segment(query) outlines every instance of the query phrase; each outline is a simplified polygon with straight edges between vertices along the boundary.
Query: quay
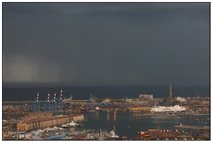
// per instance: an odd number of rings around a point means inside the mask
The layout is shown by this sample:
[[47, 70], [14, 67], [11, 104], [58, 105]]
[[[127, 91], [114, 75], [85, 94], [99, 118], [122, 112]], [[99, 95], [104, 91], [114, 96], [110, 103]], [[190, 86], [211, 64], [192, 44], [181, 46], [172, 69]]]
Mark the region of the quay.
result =
[[177, 125], [173, 126], [176, 128], [187, 129], [202, 130], [208, 131], [211, 129], [207, 126], [195, 126], [189, 125], [185, 125], [179, 124], [181, 125]]
[[[63, 100], [64, 103], [75, 104], [79, 104], [77, 105], [81, 104], [85, 104], [89, 103], [90, 100], [89, 99], [79, 100], [70, 100], [66, 99], [68, 100]], [[18, 105], [23, 104], [31, 104], [35, 102], [33, 101], [3, 101], [2, 103], [3, 105], [7, 105], [12, 104], [12, 105], [16, 104], [20, 104]], [[122, 103], [123, 101], [123, 99], [110, 99], [111, 103], [112, 102]], [[48, 101], [40, 100], [39, 99], [39, 103], [45, 103]], [[101, 99], [99, 100], [96, 101], [98, 102], [99, 101], [103, 101]], [[94, 102], [92, 103], [97, 104], [99, 103], [94, 103]]]
[[[35, 101], [6, 101], [2, 102], [3, 105], [7, 105], [12, 104], [12, 105], [17, 104], [31, 104]], [[90, 100], [72, 100], [71, 103], [76, 104], [84, 104], [88, 102]], [[43, 101], [39, 100], [40, 103], [46, 103], [46, 101]]]

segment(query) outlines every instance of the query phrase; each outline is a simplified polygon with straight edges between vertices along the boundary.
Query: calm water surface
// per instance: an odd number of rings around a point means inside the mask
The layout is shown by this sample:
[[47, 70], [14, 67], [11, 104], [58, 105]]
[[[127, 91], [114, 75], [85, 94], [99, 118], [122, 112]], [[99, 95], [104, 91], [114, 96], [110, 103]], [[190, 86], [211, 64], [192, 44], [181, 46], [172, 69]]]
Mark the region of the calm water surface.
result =
[[[121, 136], [126, 136], [129, 138], [133, 138], [135, 137], [137, 132], [142, 130], [144, 131], [150, 129], [148, 128], [152, 128], [169, 129], [173, 129], [173, 126], [181, 123], [183, 124], [194, 125], [198, 125], [202, 126], [205, 125], [209, 126], [209, 120], [206, 122], [204, 122], [196, 119], [210, 118], [209, 117], [208, 115], [204, 116], [195, 116], [191, 118], [184, 117], [168, 118], [161, 118], [141, 117], [133, 117], [130, 113], [126, 112], [117, 112], [117, 118], [115, 123], [116, 133]], [[84, 122], [83, 127], [89, 129], [93, 129], [98, 130], [102, 129], [103, 130], [108, 130], [108, 131], [112, 130], [114, 125], [114, 121], [113, 112], [108, 113], [106, 112], [87, 112], [86, 117], [87, 121]]]

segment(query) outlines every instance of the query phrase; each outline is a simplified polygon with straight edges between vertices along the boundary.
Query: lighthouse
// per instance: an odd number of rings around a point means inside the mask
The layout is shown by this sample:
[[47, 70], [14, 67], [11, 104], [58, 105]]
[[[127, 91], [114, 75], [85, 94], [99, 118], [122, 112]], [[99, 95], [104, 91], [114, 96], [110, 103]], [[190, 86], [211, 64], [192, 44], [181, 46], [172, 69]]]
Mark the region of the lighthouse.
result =
[[172, 93], [172, 84], [170, 82], [169, 93], [169, 98], [172, 98], [173, 94]]

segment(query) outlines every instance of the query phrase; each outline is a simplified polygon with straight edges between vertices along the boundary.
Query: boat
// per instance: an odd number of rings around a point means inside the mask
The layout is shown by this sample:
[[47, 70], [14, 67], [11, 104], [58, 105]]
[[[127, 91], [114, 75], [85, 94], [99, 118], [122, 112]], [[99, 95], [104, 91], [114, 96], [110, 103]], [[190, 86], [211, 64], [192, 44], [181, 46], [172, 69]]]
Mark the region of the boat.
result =
[[95, 140], [95, 137], [91, 134], [88, 133], [86, 136], [86, 140]]
[[52, 129], [53, 131], [58, 130], [59, 130], [59, 127], [54, 126]]
[[34, 140], [42, 140], [41, 136], [41, 132], [39, 130], [37, 131], [32, 131], [31, 134], [31, 139]]
[[72, 120], [70, 123], [64, 124], [60, 126], [63, 128], [76, 127], [81, 125], [77, 123], [76, 123]]
[[116, 133], [112, 130], [111, 129], [110, 134], [111, 136], [109, 137], [114, 138], [119, 138], [119, 136], [115, 134]]
[[38, 129], [37, 132], [42, 133], [44, 132], [44, 130]]
[[103, 134], [102, 135], [102, 130], [100, 129], [99, 133], [98, 140], [105, 140], [105, 138]]
[[68, 123], [68, 126], [73, 127], [79, 126], [80, 124], [74, 122], [74, 121], [70, 121], [72, 122]]
[[61, 125], [62, 128], [68, 128], [70, 127], [66, 124]]
[[186, 111], [186, 108], [178, 105], [174, 105], [176, 106], [156, 106], [151, 108], [150, 111], [151, 112], [177, 112]]

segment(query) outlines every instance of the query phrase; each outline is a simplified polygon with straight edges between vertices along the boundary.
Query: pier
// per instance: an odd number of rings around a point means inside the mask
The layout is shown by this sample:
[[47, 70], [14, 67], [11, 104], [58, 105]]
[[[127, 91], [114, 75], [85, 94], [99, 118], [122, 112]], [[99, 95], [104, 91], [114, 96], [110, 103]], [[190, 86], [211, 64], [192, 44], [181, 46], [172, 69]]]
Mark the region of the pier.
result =
[[211, 129], [207, 126], [196, 126], [188, 125], [184, 125], [180, 124], [182, 125], [177, 125], [173, 126], [176, 128], [187, 129], [199, 130], [203, 130], [208, 131]]

